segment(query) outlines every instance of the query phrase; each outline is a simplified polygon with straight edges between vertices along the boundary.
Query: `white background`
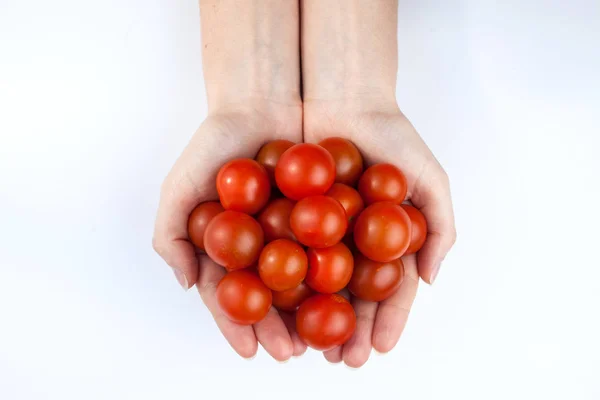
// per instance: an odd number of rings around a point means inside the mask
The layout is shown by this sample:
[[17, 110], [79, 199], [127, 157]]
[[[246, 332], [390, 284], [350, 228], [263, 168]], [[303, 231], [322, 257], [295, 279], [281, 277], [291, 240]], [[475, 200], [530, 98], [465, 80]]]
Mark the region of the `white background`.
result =
[[0, 0], [0, 399], [217, 399], [226, 392], [244, 399], [370, 398], [437, 399], [600, 399], [600, 211], [600, 125], [600, 1], [400, 1], [398, 102], [451, 175], [459, 237], [433, 288], [421, 286], [408, 326], [398, 346], [389, 355], [375, 356], [359, 371], [329, 364], [315, 351], [281, 365], [261, 350], [252, 362], [238, 358], [221, 336], [194, 289], [185, 294], [150, 245], [160, 182], [206, 113], [201, 67], [198, 7], [194, 0], [29, 0]]

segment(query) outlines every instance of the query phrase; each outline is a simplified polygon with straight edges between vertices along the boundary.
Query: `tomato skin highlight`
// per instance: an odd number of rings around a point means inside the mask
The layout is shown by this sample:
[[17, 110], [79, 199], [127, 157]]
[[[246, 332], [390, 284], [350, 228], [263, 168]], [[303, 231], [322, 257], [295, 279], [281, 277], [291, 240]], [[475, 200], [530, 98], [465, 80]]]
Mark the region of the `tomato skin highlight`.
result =
[[266, 242], [270, 242], [279, 239], [297, 240], [290, 226], [290, 216], [295, 204], [295, 202], [286, 198], [279, 198], [271, 201], [261, 212], [256, 219], [260, 224], [264, 232]]
[[295, 242], [284, 239], [278, 239], [266, 245], [263, 249], [259, 258], [258, 269], [260, 277], [267, 287], [276, 291], [282, 291], [291, 289], [298, 286], [302, 282], [306, 275], [308, 267], [308, 261], [307, 256], [303, 248]]
[[319, 248], [329, 247], [339, 242], [344, 236], [348, 225], [345, 211], [339, 202], [333, 198], [321, 195], [304, 198], [295, 205], [290, 216], [290, 225], [293, 232], [298, 241], [308, 247]]
[[404, 264], [400, 258], [387, 262], [377, 262], [370, 259], [361, 254], [356, 254], [354, 261], [354, 271], [351, 279], [347, 287], [353, 295], [363, 300], [375, 302], [383, 301], [388, 298], [396, 292], [402, 283], [404, 275]]
[[356, 327], [356, 315], [352, 306], [345, 298], [337, 294], [317, 294], [307, 299], [301, 304], [296, 313], [296, 325], [297, 331], [302, 340], [309, 346], [314, 349], [322, 351], [330, 350], [337, 346], [341, 345], [348, 341], [354, 332]]
[[273, 305], [277, 308], [284, 311], [291, 312], [295, 311], [302, 302], [314, 294], [314, 292], [305, 282], [301, 282], [297, 287], [283, 291], [272, 291], [273, 300], [272, 301]]
[[267, 203], [270, 196], [271, 188], [268, 175], [264, 167], [257, 162], [251, 159], [235, 159], [222, 166], [218, 173], [216, 180], [217, 189], [221, 203], [225, 209], [235, 211], [241, 212], [252, 215], [261, 210]]
[[286, 140], [280, 139], [271, 141], [262, 146], [255, 158], [257, 162], [264, 167], [268, 175], [272, 187], [276, 187], [275, 174], [275, 168], [281, 156], [284, 152], [296, 143]]
[[397, 204], [401, 204], [405, 199], [407, 192], [407, 183], [406, 178], [402, 172], [398, 168], [391, 164], [375, 164], [367, 169], [360, 178], [358, 185], [358, 190], [361, 196], [367, 205], [377, 202], [390, 201]]
[[319, 249], [310, 248], [307, 252], [309, 266], [305, 281], [314, 290], [321, 293], [334, 293], [343, 289], [349, 282], [353, 274], [354, 260], [352, 253], [344, 244], [340, 242], [331, 247]]
[[353, 188], [347, 185], [339, 183], [335, 183], [325, 195], [336, 199], [342, 206], [346, 213], [349, 223], [364, 209], [364, 202], [359, 193]]
[[405, 253], [405, 255], [413, 254], [419, 251], [422, 247], [426, 240], [428, 230], [427, 229], [427, 223], [426, 219], [422, 213], [416, 208], [410, 205], [402, 204], [401, 206], [408, 215], [410, 219], [411, 223], [411, 239], [410, 244], [408, 248]]
[[400, 206], [390, 202], [378, 202], [367, 207], [358, 217], [354, 229], [354, 242], [361, 253], [372, 260], [380, 262], [388, 262], [401, 257], [405, 252], [410, 244], [411, 236], [411, 226], [408, 214]]
[[200, 204], [193, 210], [188, 219], [188, 233], [190, 240], [195, 246], [204, 251], [205, 250], [204, 243], [204, 233], [209, 222], [217, 215], [224, 211], [223, 207], [219, 202], [209, 201]]
[[204, 236], [205, 251], [213, 261], [231, 271], [252, 266], [257, 261], [264, 244], [264, 235], [260, 224], [250, 216], [246, 214], [234, 211], [226, 210], [213, 218], [206, 228]]
[[306, 197], [320, 195], [324, 194], [331, 186], [334, 182], [335, 178], [335, 163], [333, 158], [329, 152], [323, 148], [317, 145], [308, 143], [300, 143], [291, 147], [282, 154], [275, 168], [275, 179], [278, 187], [285, 196], [296, 201]]
[[363, 171], [363, 160], [359, 150], [353, 143], [348, 140], [338, 137], [330, 137], [320, 142], [319, 145], [326, 149], [331, 154], [335, 161], [336, 173], [335, 182], [342, 183], [351, 186], [355, 185]]
[[272, 303], [272, 293], [256, 275], [246, 270], [237, 270], [229, 273], [223, 277], [217, 286], [216, 293], [216, 297], [220, 308], [227, 317], [232, 321], [238, 324], [245, 325], [251, 325], [260, 321], [267, 315]]

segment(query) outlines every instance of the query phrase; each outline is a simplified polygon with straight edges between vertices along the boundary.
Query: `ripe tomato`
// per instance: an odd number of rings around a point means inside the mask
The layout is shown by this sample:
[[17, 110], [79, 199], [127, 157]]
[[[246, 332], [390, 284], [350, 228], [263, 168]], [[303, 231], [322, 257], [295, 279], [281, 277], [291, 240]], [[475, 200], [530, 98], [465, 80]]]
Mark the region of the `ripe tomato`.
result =
[[384, 262], [388, 262], [396, 259], [402, 256], [410, 244], [411, 234], [411, 228], [409, 215], [400, 206], [390, 202], [379, 202], [369, 206], [358, 216], [354, 229], [354, 240], [357, 247], [362, 254], [375, 261]]
[[204, 233], [207, 225], [216, 215], [224, 211], [223, 207], [220, 203], [212, 201], [213, 202], [205, 202], [198, 205], [191, 213], [188, 220], [188, 234], [193, 244], [201, 250], [205, 250], [204, 245]]
[[276, 183], [283, 194], [287, 197], [294, 200], [299, 200], [305, 197], [324, 194], [331, 186], [334, 182], [335, 178], [335, 163], [333, 158], [329, 152], [318, 145], [306, 143], [301, 143], [293, 146], [284, 152], [281, 156], [275, 170]]
[[391, 164], [377, 164], [368, 168], [361, 177], [358, 184], [358, 191], [367, 205], [382, 201], [390, 201], [394, 203], [399, 204], [403, 202], [407, 193], [407, 182], [405, 176], [398, 168]]
[[345, 211], [339, 202], [330, 197], [324, 196], [312, 196], [300, 200], [294, 207], [290, 216], [290, 225], [292, 230], [299, 242], [309, 247], [322, 248], [331, 246], [339, 242], [343, 237], [346, 231], [347, 225], [347, 221]]
[[426, 239], [427, 235], [427, 223], [425, 218], [423, 214], [416, 208], [410, 205], [402, 204], [401, 206], [409, 216], [411, 223], [411, 239], [410, 244], [408, 248], [405, 253], [405, 255], [411, 254], [415, 253], [420, 250], [424, 243]]
[[354, 186], [358, 180], [363, 170], [363, 159], [357, 147], [351, 142], [345, 139], [337, 137], [331, 137], [320, 142], [319, 145], [325, 148], [334, 158], [336, 169], [336, 175], [335, 182], [342, 183], [350, 186]]
[[335, 199], [341, 204], [345, 211], [349, 222], [364, 209], [364, 203], [359, 193], [353, 188], [344, 184], [339, 183], [335, 183], [329, 190], [326, 195]]
[[256, 262], [264, 245], [264, 235], [259, 223], [248, 215], [239, 212], [226, 210], [213, 218], [206, 228], [204, 238], [205, 251], [212, 260], [230, 270], [234, 270], [251, 266]]
[[216, 293], [217, 301], [222, 311], [229, 319], [238, 324], [245, 325], [250, 325], [258, 322], [266, 316], [272, 304], [272, 293], [257, 276], [252, 273], [245, 270], [240, 270], [231, 272], [224, 276], [217, 286]]
[[281, 156], [285, 151], [294, 145], [294, 143], [288, 140], [283, 140], [274, 140], [263, 145], [259, 151], [255, 159], [260, 164], [265, 168], [269, 177], [272, 187], [276, 186], [275, 177], [275, 167]]
[[340, 242], [330, 247], [319, 249], [310, 248], [307, 252], [309, 268], [306, 277], [306, 283], [313, 289], [321, 293], [334, 293], [343, 289], [348, 283], [352, 277], [354, 261], [352, 253], [344, 244]]
[[352, 306], [345, 298], [337, 294], [317, 294], [307, 299], [301, 304], [296, 313], [296, 325], [297, 331], [302, 340], [309, 346], [317, 350], [326, 351], [343, 344], [348, 341], [355, 331], [356, 325], [356, 315]]
[[229, 162], [222, 166], [217, 176], [216, 180], [217, 190], [222, 204], [225, 209], [242, 212], [248, 214], [254, 214], [261, 210], [267, 203], [270, 195], [270, 185], [268, 176], [266, 170], [260, 164], [253, 160], [249, 159], [237, 159]]
[[295, 242], [285, 239], [278, 239], [266, 245], [260, 255], [258, 266], [258, 272], [263, 282], [271, 289], [277, 291], [282, 291], [294, 288], [300, 284], [305, 277], [307, 272], [308, 264], [307, 256], [303, 248]]
[[257, 219], [261, 226], [265, 235], [265, 241], [270, 242], [277, 239], [283, 239], [296, 240], [296, 238], [290, 227], [290, 215], [295, 204], [293, 201], [286, 198], [279, 198], [271, 201], [258, 216]]
[[310, 287], [306, 283], [302, 282], [297, 286], [291, 289], [283, 291], [272, 291], [273, 300], [272, 301], [274, 306], [281, 310], [291, 312], [295, 311], [300, 304], [314, 293]]
[[357, 254], [354, 260], [354, 271], [351, 279], [348, 288], [352, 294], [361, 299], [368, 301], [378, 302], [386, 299], [396, 292], [400, 286], [404, 276], [404, 265], [400, 258], [387, 262], [379, 262], [373, 261], [361, 254]]

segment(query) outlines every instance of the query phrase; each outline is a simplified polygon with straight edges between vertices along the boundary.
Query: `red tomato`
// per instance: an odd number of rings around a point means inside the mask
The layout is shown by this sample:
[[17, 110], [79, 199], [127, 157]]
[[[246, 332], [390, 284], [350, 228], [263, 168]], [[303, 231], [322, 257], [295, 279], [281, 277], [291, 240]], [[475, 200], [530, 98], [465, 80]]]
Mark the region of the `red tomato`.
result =
[[222, 204], [225, 209], [242, 212], [249, 214], [254, 214], [261, 210], [267, 203], [269, 198], [271, 189], [268, 176], [266, 170], [260, 164], [253, 160], [249, 159], [236, 159], [227, 163], [220, 169], [216, 179], [217, 190]]
[[269, 176], [270, 182], [273, 188], [276, 184], [275, 179], [275, 168], [282, 154], [288, 149], [294, 145], [294, 143], [288, 140], [274, 140], [267, 143], [260, 148], [255, 160], [265, 168]]
[[309, 346], [317, 350], [326, 351], [343, 344], [348, 341], [355, 331], [356, 325], [356, 315], [352, 306], [345, 298], [337, 294], [318, 294], [307, 299], [301, 304], [296, 313], [296, 325], [297, 331], [302, 340]]
[[294, 288], [283, 291], [272, 291], [273, 301], [273, 305], [279, 309], [285, 311], [291, 312], [295, 311], [300, 304], [314, 293], [310, 287], [305, 283], [303, 282]]
[[405, 253], [405, 255], [411, 254], [415, 253], [419, 251], [423, 245], [426, 239], [427, 235], [427, 223], [425, 218], [423, 214], [416, 208], [410, 205], [402, 204], [401, 206], [409, 216], [411, 223], [411, 239], [410, 244], [408, 248]]
[[267, 315], [272, 303], [272, 293], [257, 276], [250, 272], [245, 270], [241, 270], [231, 272], [224, 276], [219, 283], [216, 290], [216, 295], [217, 301], [222, 311], [229, 319], [238, 324], [245, 325], [250, 325], [259, 322]]
[[354, 230], [354, 240], [357, 247], [362, 254], [375, 261], [384, 262], [388, 262], [396, 259], [402, 256], [410, 244], [411, 232], [410, 218], [407, 214], [400, 206], [390, 202], [380, 202], [368, 206], [358, 217]]
[[343, 183], [347, 185], [354, 186], [358, 180], [363, 170], [363, 159], [357, 147], [351, 142], [345, 139], [337, 137], [331, 137], [320, 142], [319, 145], [325, 148], [334, 158], [336, 169], [336, 175], [335, 182]]
[[407, 182], [405, 176], [398, 168], [391, 164], [377, 164], [368, 168], [361, 177], [358, 184], [358, 191], [367, 205], [382, 201], [390, 201], [394, 203], [399, 204], [403, 202], [407, 193]]
[[347, 221], [345, 211], [339, 202], [330, 197], [324, 196], [312, 196], [300, 200], [294, 207], [290, 216], [290, 225], [292, 230], [299, 242], [309, 247], [322, 248], [331, 246], [339, 242], [343, 237], [346, 231], [347, 225]]
[[234, 211], [224, 211], [213, 218], [206, 228], [204, 238], [204, 243], [206, 252], [213, 261], [229, 270], [234, 270], [251, 266], [257, 261], [264, 244], [264, 235], [259, 223], [247, 214]]
[[308, 265], [307, 255], [302, 247], [295, 242], [284, 239], [278, 239], [266, 245], [262, 251], [259, 260], [258, 267], [258, 271], [263, 282], [271, 289], [277, 291], [282, 291], [294, 288], [300, 284], [306, 276]]
[[294, 200], [299, 200], [305, 197], [324, 194], [331, 186], [334, 182], [335, 178], [335, 163], [333, 158], [329, 152], [318, 145], [306, 143], [301, 143], [293, 146], [284, 152], [281, 156], [275, 170], [276, 183], [283, 194], [287, 197]]
[[351, 279], [349, 283], [348, 288], [352, 294], [361, 299], [368, 301], [378, 302], [386, 299], [396, 292], [400, 286], [404, 276], [404, 268], [403, 263], [400, 258], [387, 262], [379, 262], [373, 261], [361, 254], [357, 254], [354, 260], [354, 271]]
[[353, 188], [344, 184], [339, 183], [335, 183], [329, 190], [326, 195], [335, 199], [341, 204], [345, 211], [349, 222], [364, 209], [364, 203], [359, 193]]
[[217, 202], [205, 202], [198, 205], [191, 213], [188, 220], [188, 234], [193, 244], [200, 249], [204, 251], [204, 233], [207, 225], [216, 215], [224, 211], [224, 210], [221, 204]]
[[283, 239], [296, 240], [296, 238], [290, 227], [290, 215], [295, 204], [293, 201], [286, 198], [279, 198], [271, 201], [262, 211], [257, 218], [264, 232], [266, 242], [270, 242], [277, 239]]
[[306, 283], [313, 289], [321, 293], [334, 293], [343, 289], [348, 283], [352, 277], [354, 261], [351, 251], [342, 243], [338, 243], [330, 247], [319, 249], [310, 248], [307, 252], [309, 268], [306, 277]]

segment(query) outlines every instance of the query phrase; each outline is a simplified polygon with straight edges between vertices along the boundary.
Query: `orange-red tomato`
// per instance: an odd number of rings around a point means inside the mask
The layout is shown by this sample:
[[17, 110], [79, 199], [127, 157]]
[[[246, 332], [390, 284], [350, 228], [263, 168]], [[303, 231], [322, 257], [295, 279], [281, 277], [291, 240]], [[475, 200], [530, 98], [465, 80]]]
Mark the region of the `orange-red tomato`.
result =
[[224, 314], [232, 321], [238, 324], [245, 325], [250, 325], [258, 322], [266, 316], [272, 304], [272, 293], [256, 275], [246, 270], [239, 270], [230, 272], [222, 278], [217, 287], [216, 292], [217, 301]]
[[217, 189], [221, 203], [225, 209], [242, 212], [249, 214], [254, 214], [261, 210], [267, 203], [269, 199], [271, 189], [268, 176], [265, 168], [255, 161], [250, 159], [237, 159], [229, 162], [222, 166], [218, 173], [216, 180]]
[[293, 201], [286, 198], [279, 198], [271, 201], [258, 216], [257, 219], [261, 226], [264, 232], [266, 242], [270, 242], [277, 239], [283, 239], [296, 240], [296, 238], [290, 227], [290, 216], [295, 203]]
[[394, 203], [399, 204], [403, 202], [407, 193], [407, 182], [405, 176], [398, 168], [391, 164], [376, 164], [367, 169], [360, 178], [358, 185], [358, 191], [367, 205], [382, 201], [390, 201]]
[[287, 197], [294, 200], [299, 200], [305, 197], [324, 194], [331, 186], [334, 182], [335, 178], [335, 163], [333, 158], [329, 152], [322, 147], [314, 144], [304, 143], [300, 143], [291, 147], [282, 154], [275, 168], [275, 177], [277, 185], [283, 194]]
[[273, 300], [272, 301], [274, 306], [281, 310], [291, 312], [295, 311], [300, 304], [314, 293], [310, 287], [305, 283], [305, 282], [301, 282], [297, 287], [283, 291], [272, 291]]
[[388, 262], [396, 259], [400, 257], [404, 254], [410, 243], [411, 235], [411, 230], [410, 219], [408, 215], [400, 206], [390, 202], [379, 202], [369, 206], [358, 216], [354, 229], [354, 241], [360, 252], [372, 260], [382, 262]]
[[195, 246], [204, 251], [204, 233], [209, 222], [218, 214], [224, 211], [224, 209], [220, 203], [212, 201], [210, 202], [205, 202], [198, 205], [191, 213], [188, 220], [188, 234], [190, 239]]
[[296, 313], [296, 325], [297, 331], [301, 339], [309, 346], [317, 350], [326, 351], [343, 344], [348, 341], [354, 332], [356, 327], [356, 315], [352, 306], [345, 298], [337, 294], [317, 294], [307, 299], [301, 304]]
[[347, 225], [347, 221], [345, 211], [338, 201], [330, 197], [320, 195], [304, 198], [295, 205], [290, 216], [290, 225], [293, 232], [299, 242], [309, 247], [322, 248], [331, 246], [339, 242], [343, 237], [346, 231]]
[[250, 216], [239, 212], [226, 210], [213, 218], [206, 228], [204, 238], [205, 251], [212, 260], [229, 270], [234, 270], [248, 267], [254, 264], [258, 259], [261, 251], [264, 245], [264, 235], [260, 224]]
[[288, 140], [279, 139], [281, 140], [274, 140], [263, 145], [257, 154], [255, 160], [265, 168], [269, 176], [270, 182], [273, 188], [276, 184], [275, 179], [275, 167], [281, 156], [285, 151], [294, 145], [294, 143]]
[[307, 252], [309, 266], [305, 281], [314, 290], [321, 293], [334, 293], [343, 289], [348, 283], [352, 277], [354, 261], [352, 253], [344, 244], [340, 242], [330, 247], [319, 249], [310, 248]]
[[411, 223], [411, 239], [410, 244], [408, 248], [405, 253], [405, 255], [411, 254], [415, 253], [419, 251], [423, 245], [426, 239], [427, 235], [427, 223], [425, 218], [423, 214], [416, 208], [410, 205], [402, 204], [401, 206], [409, 216]]
[[341, 204], [345, 211], [349, 222], [364, 209], [364, 203], [359, 193], [353, 188], [344, 184], [339, 183], [335, 183], [329, 190], [326, 195], [335, 199]]
[[337, 137], [331, 137], [320, 142], [319, 145], [325, 148], [334, 158], [336, 169], [336, 175], [335, 182], [343, 183], [347, 185], [354, 186], [358, 180], [363, 170], [363, 159], [357, 147], [351, 142], [345, 139]]
[[377, 302], [382, 301], [394, 294], [401, 284], [404, 276], [404, 266], [401, 258], [387, 262], [377, 262], [369, 259], [361, 254], [356, 254], [354, 261], [354, 271], [351, 279], [347, 287], [353, 295], [363, 300]]
[[295, 242], [285, 239], [278, 239], [266, 245], [262, 251], [259, 259], [258, 268], [259, 275], [264, 283], [271, 289], [277, 291], [284, 291], [298, 286], [306, 276], [308, 265], [307, 255], [302, 247]]

